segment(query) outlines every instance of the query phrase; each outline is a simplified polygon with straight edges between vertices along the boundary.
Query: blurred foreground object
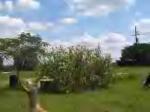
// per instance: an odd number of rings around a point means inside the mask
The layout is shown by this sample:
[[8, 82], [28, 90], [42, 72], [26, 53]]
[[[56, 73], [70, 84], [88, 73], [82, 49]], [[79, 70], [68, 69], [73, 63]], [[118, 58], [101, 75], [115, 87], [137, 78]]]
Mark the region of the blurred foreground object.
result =
[[144, 82], [144, 87], [146, 87], [150, 88], [150, 72], [149, 74], [146, 78]]

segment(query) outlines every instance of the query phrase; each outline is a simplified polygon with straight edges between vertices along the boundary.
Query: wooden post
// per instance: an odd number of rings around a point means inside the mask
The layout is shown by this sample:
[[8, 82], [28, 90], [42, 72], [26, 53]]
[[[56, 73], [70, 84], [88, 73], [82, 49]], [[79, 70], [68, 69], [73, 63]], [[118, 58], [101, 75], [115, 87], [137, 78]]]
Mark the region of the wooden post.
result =
[[9, 78], [9, 86], [12, 88], [17, 88], [18, 86], [18, 80], [16, 75], [10, 75]]
[[28, 80], [24, 82], [21, 82], [22, 87], [27, 94], [29, 101], [29, 112], [48, 112], [42, 108], [38, 101], [38, 92], [39, 88], [37, 83], [33, 83], [33, 81], [29, 80]]

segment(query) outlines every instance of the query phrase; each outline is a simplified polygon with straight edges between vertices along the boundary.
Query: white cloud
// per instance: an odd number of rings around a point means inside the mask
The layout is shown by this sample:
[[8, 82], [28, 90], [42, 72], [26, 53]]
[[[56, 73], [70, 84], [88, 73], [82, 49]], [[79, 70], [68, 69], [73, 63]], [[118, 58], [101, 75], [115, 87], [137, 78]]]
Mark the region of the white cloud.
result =
[[111, 54], [113, 59], [118, 59], [121, 55], [121, 50], [126, 46], [131, 44], [124, 35], [117, 33], [110, 33], [106, 35], [101, 37], [101, 45], [103, 52], [108, 53], [110, 53]]
[[54, 23], [50, 22], [29, 22], [28, 25], [29, 30], [36, 31], [46, 31], [51, 30], [51, 32], [57, 32], [63, 30], [66, 26], [76, 24], [78, 22], [76, 18], [66, 17], [67, 18], [63, 18]]
[[12, 35], [15, 35], [21, 32], [25, 31], [37, 33], [42, 32], [46, 32], [48, 31], [53, 32], [57, 31], [55, 32], [61, 31], [61, 29], [64, 29], [67, 25], [71, 25], [76, 23], [77, 21], [76, 19], [72, 18], [65, 18], [61, 20], [57, 21], [59, 22], [54, 23], [50, 21], [42, 21], [44, 22], [38, 21], [25, 21], [21, 18], [16, 17], [12, 17], [5, 15], [7, 16], [0, 16], [0, 37], [1, 37], [5, 36], [4, 37]]
[[16, 35], [21, 32], [26, 31], [35, 32], [35, 34], [37, 30], [38, 32], [42, 31], [46, 31], [53, 28], [54, 27], [52, 22], [40, 22], [36, 21], [35, 23], [35, 21], [29, 22], [24, 21], [22, 18], [18, 18], [7, 16], [0, 16], [0, 37], [6, 37]]
[[18, 0], [17, 5], [22, 8], [24, 9], [28, 8], [33, 9], [38, 9], [40, 6], [40, 4], [38, 0]]
[[4, 25], [12, 27], [24, 27], [24, 25], [25, 25], [23, 20], [19, 18], [12, 18], [8, 16], [0, 16], [0, 24], [3, 26]]
[[2, 10], [8, 11], [12, 11], [14, 9], [14, 5], [13, 1], [9, 0], [8, 0], [4, 2], [0, 1], [0, 11], [4, 11]]
[[7, 36], [14, 35], [20, 32], [24, 29], [25, 29], [26, 25], [24, 21], [22, 19], [18, 18], [12, 18], [8, 16], [0, 16], [0, 35], [1, 37], [5, 36], [3, 37]]
[[96, 48], [99, 44], [101, 48], [103, 53], [106, 54], [111, 54], [111, 55], [113, 59], [114, 60], [119, 59], [119, 58], [121, 55], [121, 49], [122, 49], [126, 46], [130, 44], [124, 35], [117, 33], [110, 33], [103, 35], [102, 35], [98, 37], [94, 37], [88, 34], [89, 33], [85, 33], [82, 35], [74, 36], [70, 41], [66, 41], [56, 40], [52, 42], [51, 43], [52, 46], [57, 46], [62, 45], [68, 47], [74, 45], [83, 45], [89, 48]]
[[65, 0], [72, 10], [73, 10], [79, 14], [87, 16], [95, 16], [108, 15], [108, 14], [117, 10], [121, 8], [128, 8], [135, 3], [135, 0]]
[[67, 25], [76, 24], [78, 22], [76, 18], [67, 17], [69, 18], [64, 18], [60, 20], [60, 23]]
[[134, 22], [131, 26], [132, 31], [136, 25], [137, 27], [137, 29], [139, 33], [140, 34], [142, 35], [139, 35], [140, 42], [150, 42], [150, 37], [149, 39], [150, 33], [150, 18], [144, 18], [140, 19], [136, 21], [134, 21]]
[[4, 5], [4, 9], [5, 8], [7, 9], [5, 10], [12, 11], [14, 7], [13, 6], [13, 2], [11, 1], [6, 1]]
[[29, 9], [33, 9], [33, 10], [41, 8], [40, 7], [40, 2], [37, 0], [15, 0], [17, 1], [11, 0], [8, 0], [4, 1], [0, 1], [0, 11], [5, 11], [3, 10], [8, 11], [15, 11], [13, 10], [18, 11], [20, 11]]
[[35, 22], [32, 22], [28, 23], [29, 30], [30, 29], [34, 31], [45, 31], [53, 27], [54, 24], [50, 22], [46, 23]]
[[141, 32], [145, 33], [146, 32], [150, 32], [150, 18], [145, 18], [141, 19], [137, 21], [134, 22], [134, 27], [136, 25], [140, 31]]

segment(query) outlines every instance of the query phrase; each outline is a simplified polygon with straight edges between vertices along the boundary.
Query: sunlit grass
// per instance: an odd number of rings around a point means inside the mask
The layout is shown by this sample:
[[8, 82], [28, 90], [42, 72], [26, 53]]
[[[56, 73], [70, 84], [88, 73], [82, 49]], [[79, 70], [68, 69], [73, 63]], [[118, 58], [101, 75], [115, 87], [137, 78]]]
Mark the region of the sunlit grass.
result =
[[[125, 72], [136, 75], [138, 77], [137, 78], [122, 80], [115, 83], [110, 86], [110, 87], [111, 88], [94, 91], [85, 92], [76, 94], [47, 94], [41, 93], [40, 95], [40, 99], [42, 104], [48, 111], [49, 112], [149, 112], [150, 110], [150, 90], [143, 89], [142, 86], [142, 82], [147, 73], [150, 72], [150, 67], [122, 67], [124, 68], [117, 67], [114, 71], [121, 72]], [[28, 112], [27, 101], [26, 94], [20, 91], [16, 90], [12, 90], [8, 88], [8, 76], [0, 75], [0, 112]], [[23, 72], [22, 73], [25, 77], [29, 77], [28, 74], [32, 74], [34, 73]]]

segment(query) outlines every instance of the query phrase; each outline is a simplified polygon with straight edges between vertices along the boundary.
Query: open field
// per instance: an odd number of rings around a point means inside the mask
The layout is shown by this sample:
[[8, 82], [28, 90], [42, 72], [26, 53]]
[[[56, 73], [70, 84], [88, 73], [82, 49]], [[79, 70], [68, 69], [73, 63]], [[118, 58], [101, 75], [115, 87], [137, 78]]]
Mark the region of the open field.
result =
[[[142, 83], [144, 79], [146, 73], [150, 72], [150, 67], [126, 67], [120, 68], [118, 67], [113, 71], [118, 72], [125, 72], [130, 73], [130, 74], [135, 76], [135, 78], [121, 80], [114, 83], [108, 89], [98, 90], [93, 92], [89, 92], [74, 94], [70, 94], [66, 95], [62, 94], [40, 94], [40, 99], [43, 106], [44, 107], [49, 111], [47, 112], [150, 112], [150, 90], [142, 88]], [[27, 112], [28, 107], [27, 106], [27, 101], [26, 94], [20, 91], [16, 90], [12, 90], [8, 89], [8, 77], [5, 75], [0, 75], [0, 112]], [[31, 74], [33, 73], [23, 72], [22, 74], [27, 75], [27, 74]]]

